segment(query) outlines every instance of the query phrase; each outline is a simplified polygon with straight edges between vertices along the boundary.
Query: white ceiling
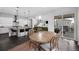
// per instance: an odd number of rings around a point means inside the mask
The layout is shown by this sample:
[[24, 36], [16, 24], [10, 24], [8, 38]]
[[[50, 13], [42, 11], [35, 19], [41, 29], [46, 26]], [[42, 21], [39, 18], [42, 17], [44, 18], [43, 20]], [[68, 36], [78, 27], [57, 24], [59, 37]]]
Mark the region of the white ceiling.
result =
[[[24, 16], [28, 16], [28, 10], [30, 10], [30, 14], [29, 12], [30, 16], [34, 16], [43, 14], [48, 13], [52, 11], [52, 12], [58, 8], [56, 7], [19, 7], [19, 13], [18, 11], [19, 15]], [[0, 7], [0, 13], [5, 13], [15, 15], [16, 13], [16, 7]]]

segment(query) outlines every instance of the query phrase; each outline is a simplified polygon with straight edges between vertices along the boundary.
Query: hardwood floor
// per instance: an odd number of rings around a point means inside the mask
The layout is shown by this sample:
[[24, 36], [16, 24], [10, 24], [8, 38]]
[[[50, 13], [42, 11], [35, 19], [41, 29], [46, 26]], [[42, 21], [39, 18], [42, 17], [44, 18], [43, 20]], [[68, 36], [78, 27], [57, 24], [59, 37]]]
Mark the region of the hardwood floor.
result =
[[9, 51], [32, 51], [33, 48], [30, 46], [29, 48], [29, 42], [24, 42], [24, 43], [17, 46], [8, 50]]
[[27, 37], [18, 37], [20, 38], [16, 37], [12, 37], [6, 36], [9, 34], [2, 34], [4, 35], [0, 35], [0, 51], [7, 51], [7, 50], [12, 48], [25, 42], [28, 40]]
[[59, 39], [59, 49], [60, 47], [59, 51], [79, 51], [79, 46], [77, 45], [76, 45], [75, 41], [71, 40], [64, 39], [62, 40], [63, 39]]
[[[27, 37], [18, 37], [20, 38], [14, 37], [8, 37], [7, 34], [3, 34], [5, 35], [0, 35], [0, 51], [34, 51], [32, 45], [30, 48], [29, 45], [29, 41]], [[59, 50], [57, 51], [79, 51], [79, 46], [76, 45], [74, 41], [65, 39], [61, 40], [63, 39], [59, 39]]]

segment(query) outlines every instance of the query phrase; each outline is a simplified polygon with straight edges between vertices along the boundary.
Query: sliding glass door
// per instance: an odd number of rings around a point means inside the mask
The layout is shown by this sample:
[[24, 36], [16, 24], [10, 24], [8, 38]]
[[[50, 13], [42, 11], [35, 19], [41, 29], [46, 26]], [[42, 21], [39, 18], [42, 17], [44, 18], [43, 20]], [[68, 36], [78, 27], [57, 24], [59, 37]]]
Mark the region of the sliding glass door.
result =
[[54, 16], [54, 26], [55, 30], [56, 28], [60, 30], [61, 32], [61, 36], [71, 39], [74, 39], [74, 14], [66, 14], [62, 15]]

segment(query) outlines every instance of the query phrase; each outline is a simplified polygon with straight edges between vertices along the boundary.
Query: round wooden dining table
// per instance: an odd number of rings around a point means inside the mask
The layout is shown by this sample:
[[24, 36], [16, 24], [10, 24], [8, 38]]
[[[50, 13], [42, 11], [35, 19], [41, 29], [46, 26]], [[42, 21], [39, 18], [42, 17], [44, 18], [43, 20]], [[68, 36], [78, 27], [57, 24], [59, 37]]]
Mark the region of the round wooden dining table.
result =
[[[56, 33], [47, 31], [42, 31], [34, 33], [33, 34], [29, 36], [30, 40], [36, 42], [40, 44], [44, 43], [48, 43], [49, 41], [50, 45], [50, 51], [51, 49], [51, 41], [55, 36], [56, 38]], [[40, 45], [39, 44], [39, 46], [40, 46]]]

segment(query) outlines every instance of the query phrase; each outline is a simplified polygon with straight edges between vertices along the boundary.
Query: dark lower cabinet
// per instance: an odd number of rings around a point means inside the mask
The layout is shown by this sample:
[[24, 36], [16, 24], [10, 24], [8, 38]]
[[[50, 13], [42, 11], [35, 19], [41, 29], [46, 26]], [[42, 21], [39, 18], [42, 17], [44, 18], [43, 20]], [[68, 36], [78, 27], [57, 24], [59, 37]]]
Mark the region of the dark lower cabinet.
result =
[[3, 33], [5, 34], [0, 34], [0, 38], [8, 38], [9, 37], [9, 33]]

